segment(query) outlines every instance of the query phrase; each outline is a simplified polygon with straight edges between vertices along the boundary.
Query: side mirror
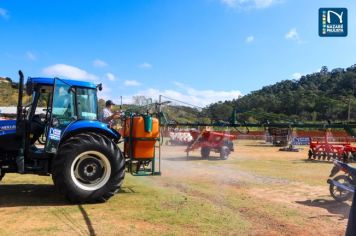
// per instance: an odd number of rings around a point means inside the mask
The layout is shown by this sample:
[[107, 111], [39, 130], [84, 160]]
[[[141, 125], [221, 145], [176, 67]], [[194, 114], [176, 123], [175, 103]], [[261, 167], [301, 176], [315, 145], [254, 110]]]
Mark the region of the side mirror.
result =
[[101, 83], [97, 85], [97, 89], [100, 91], [102, 91], [102, 83]]

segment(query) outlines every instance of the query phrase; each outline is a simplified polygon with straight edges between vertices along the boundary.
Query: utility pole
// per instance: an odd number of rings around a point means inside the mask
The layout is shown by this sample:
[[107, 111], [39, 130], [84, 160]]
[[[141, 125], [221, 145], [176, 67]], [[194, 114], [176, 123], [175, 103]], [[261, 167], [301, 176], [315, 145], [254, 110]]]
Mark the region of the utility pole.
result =
[[348, 124], [350, 122], [351, 118], [351, 101], [352, 101], [351, 97], [349, 97], [348, 106]]

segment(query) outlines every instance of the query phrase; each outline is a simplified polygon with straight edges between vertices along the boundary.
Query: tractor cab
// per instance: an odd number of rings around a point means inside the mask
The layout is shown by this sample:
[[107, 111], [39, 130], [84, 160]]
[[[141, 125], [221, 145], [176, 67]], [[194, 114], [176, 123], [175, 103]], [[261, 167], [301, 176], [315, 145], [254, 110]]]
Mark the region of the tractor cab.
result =
[[45, 153], [56, 153], [62, 135], [67, 127], [78, 121], [98, 121], [97, 85], [87, 82], [64, 80], [56, 78], [29, 78], [26, 84], [26, 92], [32, 99], [30, 105], [25, 107], [24, 114], [24, 120], [28, 122], [30, 127], [29, 138], [31, 145], [38, 140], [45, 145]]

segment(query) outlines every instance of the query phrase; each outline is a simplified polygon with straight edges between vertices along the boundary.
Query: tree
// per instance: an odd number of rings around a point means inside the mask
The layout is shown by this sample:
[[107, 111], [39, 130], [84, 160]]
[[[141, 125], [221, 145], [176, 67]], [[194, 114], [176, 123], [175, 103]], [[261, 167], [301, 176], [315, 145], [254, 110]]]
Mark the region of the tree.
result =
[[324, 75], [328, 74], [328, 67], [326, 66], [322, 66], [320, 72], [320, 74]]
[[[230, 110], [225, 105], [231, 106], [237, 110], [239, 117], [243, 117], [246, 120], [262, 120], [267, 117], [271, 121], [281, 121], [287, 119], [295, 119], [299, 121], [319, 121], [328, 119], [339, 120], [346, 120], [349, 112], [351, 119], [356, 116], [356, 109], [352, 109], [352, 103], [355, 99], [356, 93], [356, 65], [350, 67], [346, 70], [339, 68], [333, 69], [331, 74], [326, 66], [323, 66], [320, 73], [314, 73], [303, 76], [298, 81], [288, 80], [282, 81], [272, 85], [266, 86], [259, 90], [250, 93], [238, 99], [221, 103], [216, 103], [209, 106], [211, 112], [210, 117], [214, 117], [214, 119], [221, 119], [217, 113], [222, 112], [223, 109]], [[347, 97], [346, 101], [340, 97]]]

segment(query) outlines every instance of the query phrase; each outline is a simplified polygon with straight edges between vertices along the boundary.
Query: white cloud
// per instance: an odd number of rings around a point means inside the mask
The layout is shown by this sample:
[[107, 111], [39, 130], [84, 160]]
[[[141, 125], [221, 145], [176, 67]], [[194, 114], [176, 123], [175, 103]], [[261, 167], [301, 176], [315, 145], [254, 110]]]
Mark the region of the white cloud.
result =
[[137, 66], [140, 68], [145, 69], [151, 69], [152, 67], [152, 65], [150, 63], [146, 62], [143, 63]]
[[72, 79], [88, 81], [89, 80], [93, 81], [98, 80], [97, 76], [77, 67], [69, 65], [63, 64], [57, 64], [50, 66], [43, 69], [42, 73], [47, 76], [56, 77], [68, 78]]
[[[177, 89], [172, 89], [162, 90], [151, 88], [144, 90], [140, 91], [132, 96], [144, 95], [142, 96], [150, 97], [154, 99], [158, 99], [158, 96], [161, 95], [190, 104], [196, 106], [203, 107], [212, 103], [220, 101], [236, 99], [242, 96], [241, 92], [237, 90], [231, 90], [227, 91], [219, 90], [198, 90], [190, 87], [178, 82], [172, 82], [176, 85]], [[125, 102], [129, 102], [129, 99], [126, 99]]]
[[237, 0], [221, 0], [222, 3], [225, 4], [230, 7], [235, 7], [237, 3]]
[[301, 78], [302, 74], [297, 72], [293, 74], [292, 77], [292, 78], [296, 80]]
[[37, 56], [33, 53], [29, 51], [27, 53], [26, 51], [26, 56], [29, 60], [34, 61], [38, 60], [37, 59]]
[[5, 18], [3, 19], [8, 19], [10, 17], [7, 10], [3, 8], [0, 8], [0, 17]]
[[258, 8], [265, 8], [277, 3], [279, 3], [282, 1], [278, 0], [254, 0], [255, 6]]
[[115, 81], [116, 80], [116, 76], [112, 73], [110, 73], [110, 72], [106, 74], [106, 78], [111, 81]]
[[125, 86], [132, 87], [139, 86], [142, 84], [138, 82], [139, 81], [133, 80], [125, 80], [124, 83]]
[[299, 39], [299, 35], [296, 29], [297, 28], [292, 28], [287, 34], [286, 32], [285, 38], [288, 39], [295, 40]]
[[300, 43], [304, 43], [301, 39], [299, 33], [298, 33], [296, 28], [293, 28], [291, 29], [286, 33], [285, 38], [288, 40], [297, 41], [295, 42], [302, 44]]
[[108, 66], [107, 62], [104, 61], [99, 59], [97, 59], [92, 62], [92, 63], [94, 67], [101, 68]]
[[175, 81], [173, 83], [176, 87], [183, 88], [186, 86], [182, 83]]
[[254, 36], [248, 36], [245, 41], [247, 43], [252, 43], [254, 40]]
[[275, 4], [280, 3], [283, 1], [281, 0], [220, 0], [222, 3], [231, 8], [241, 8], [246, 9], [255, 8], [260, 9], [269, 7]]

